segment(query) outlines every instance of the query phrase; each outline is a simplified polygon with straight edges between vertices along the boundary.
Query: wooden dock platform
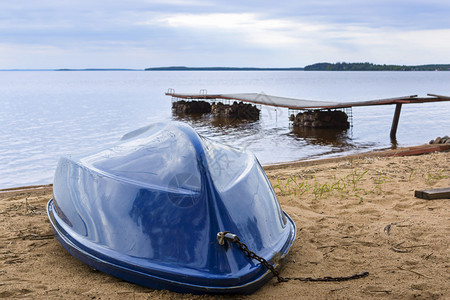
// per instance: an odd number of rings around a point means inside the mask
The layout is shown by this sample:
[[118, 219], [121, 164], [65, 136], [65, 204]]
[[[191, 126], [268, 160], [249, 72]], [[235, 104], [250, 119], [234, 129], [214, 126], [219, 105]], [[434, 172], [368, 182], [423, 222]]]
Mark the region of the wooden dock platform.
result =
[[414, 104], [436, 102], [450, 101], [450, 96], [446, 96], [433, 94], [429, 94], [425, 97], [418, 97], [418, 95], [414, 95], [391, 98], [361, 101], [345, 102], [320, 101], [291, 98], [269, 95], [262, 93], [244, 93], [222, 94], [208, 94], [205, 89], [196, 94], [176, 93], [174, 89], [169, 89], [165, 94], [173, 98], [193, 101], [205, 100], [210, 101], [225, 100], [240, 101], [255, 104], [286, 108], [294, 110], [312, 110], [339, 109], [364, 106], [389, 105], [396, 105], [390, 133], [391, 140], [395, 140], [401, 109], [403, 104]]

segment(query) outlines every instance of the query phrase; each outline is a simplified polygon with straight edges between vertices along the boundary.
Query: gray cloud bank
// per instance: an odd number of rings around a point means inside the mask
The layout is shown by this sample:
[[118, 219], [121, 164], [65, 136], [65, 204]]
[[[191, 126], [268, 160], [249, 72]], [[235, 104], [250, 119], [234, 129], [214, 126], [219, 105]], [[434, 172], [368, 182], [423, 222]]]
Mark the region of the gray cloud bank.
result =
[[97, 67], [142, 68], [152, 66], [177, 65], [200, 66], [241, 66], [274, 67], [302, 66], [321, 61], [368, 61], [376, 63], [405, 64], [448, 63], [450, 48], [450, 3], [443, 1], [362, 1], [351, 0], [285, 1], [196, 1], [167, 0], [155, 1], [136, 0], [126, 1], [69, 1], [42, 0], [38, 1], [3, 1], [0, 13], [0, 68], [74, 68]]

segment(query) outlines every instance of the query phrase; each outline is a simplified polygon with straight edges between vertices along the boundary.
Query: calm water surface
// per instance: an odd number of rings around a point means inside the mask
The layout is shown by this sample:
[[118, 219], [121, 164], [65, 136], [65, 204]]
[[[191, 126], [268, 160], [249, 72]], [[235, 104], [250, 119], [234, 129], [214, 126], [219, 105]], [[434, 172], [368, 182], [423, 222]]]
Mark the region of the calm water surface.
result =
[[[247, 148], [254, 152], [262, 164], [335, 156], [392, 147], [389, 133], [395, 106], [353, 108], [353, 127], [345, 131], [306, 130], [294, 133], [289, 126], [287, 110], [262, 107], [261, 120], [254, 122], [228, 123], [208, 117], [182, 117], [172, 115], [170, 98], [163, 94], [169, 88], [174, 88], [177, 92], [198, 93], [200, 89], [207, 89], [209, 93], [227, 93], [260, 92], [273, 95], [315, 100], [326, 100], [343, 102], [387, 98], [417, 94], [424, 97], [427, 93], [450, 95], [450, 72], [231, 72], [192, 72], [188, 71], [146, 72], [142, 71], [120, 72], [108, 71], [86, 72], [81, 71], [67, 72], [0, 72], [0, 188], [51, 183], [58, 158], [62, 155], [90, 151], [106, 146], [116, 141], [127, 132], [157, 121], [180, 120], [189, 123], [201, 134], [227, 144]], [[439, 136], [450, 135], [450, 102], [440, 103], [403, 105], [397, 136], [398, 146], [420, 145]]]

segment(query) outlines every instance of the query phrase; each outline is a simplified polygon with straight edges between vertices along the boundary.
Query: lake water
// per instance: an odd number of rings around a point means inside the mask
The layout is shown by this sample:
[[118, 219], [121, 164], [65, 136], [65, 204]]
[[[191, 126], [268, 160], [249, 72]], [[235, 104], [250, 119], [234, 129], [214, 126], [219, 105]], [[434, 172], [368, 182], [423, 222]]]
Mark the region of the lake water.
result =
[[[58, 158], [62, 155], [90, 151], [104, 147], [118, 140], [125, 133], [157, 121], [180, 120], [191, 124], [200, 134], [233, 146], [244, 147], [254, 152], [262, 164], [342, 155], [392, 147], [389, 133], [395, 106], [381, 106], [353, 108], [353, 127], [345, 131], [313, 131], [293, 132], [289, 126], [287, 109], [277, 109], [262, 106], [260, 121], [229, 124], [206, 117], [196, 118], [182, 118], [172, 115], [170, 98], [164, 95], [169, 87], [180, 93], [198, 93], [200, 89], [207, 89], [208, 93], [231, 93], [260, 92], [273, 95], [305, 99], [337, 101], [342, 102], [377, 99], [418, 94], [423, 97], [428, 93], [450, 95], [450, 72], [344, 72], [262, 71], [222, 72], [160, 71], [156, 72], [134, 71], [72, 71], [66, 72], [48, 71], [2, 71], [0, 75], [0, 188], [51, 183]], [[438, 136], [450, 135], [450, 102], [403, 105], [397, 136], [398, 147], [427, 143]]]

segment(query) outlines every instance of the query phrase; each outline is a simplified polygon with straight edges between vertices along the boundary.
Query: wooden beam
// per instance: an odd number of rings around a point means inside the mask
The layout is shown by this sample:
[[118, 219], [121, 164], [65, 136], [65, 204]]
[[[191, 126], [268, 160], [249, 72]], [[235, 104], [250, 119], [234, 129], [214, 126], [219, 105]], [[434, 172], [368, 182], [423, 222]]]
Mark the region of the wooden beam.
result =
[[450, 96], [439, 95], [435, 94], [428, 94], [426, 95], [438, 98], [446, 99], [450, 99]]
[[415, 191], [415, 197], [418, 198], [429, 200], [438, 199], [450, 199], [450, 188], [440, 188], [436, 189], [424, 190], [419, 191]]
[[402, 105], [401, 103], [397, 103], [393, 120], [391, 129], [390, 136], [392, 140], [396, 140], [396, 135], [399, 119]]

